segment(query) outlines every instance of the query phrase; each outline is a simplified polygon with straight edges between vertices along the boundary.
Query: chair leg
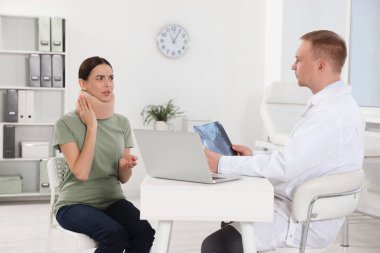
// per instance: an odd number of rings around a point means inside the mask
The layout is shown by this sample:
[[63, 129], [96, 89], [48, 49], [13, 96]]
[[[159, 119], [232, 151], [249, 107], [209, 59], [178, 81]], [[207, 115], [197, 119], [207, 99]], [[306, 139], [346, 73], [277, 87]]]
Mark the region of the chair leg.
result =
[[341, 229], [341, 246], [344, 247], [349, 247], [349, 218], [347, 215], [345, 218], [345, 221]]
[[51, 251], [51, 245], [52, 233], [52, 229], [50, 226], [49, 228], [47, 242], [47, 253], [50, 253]]

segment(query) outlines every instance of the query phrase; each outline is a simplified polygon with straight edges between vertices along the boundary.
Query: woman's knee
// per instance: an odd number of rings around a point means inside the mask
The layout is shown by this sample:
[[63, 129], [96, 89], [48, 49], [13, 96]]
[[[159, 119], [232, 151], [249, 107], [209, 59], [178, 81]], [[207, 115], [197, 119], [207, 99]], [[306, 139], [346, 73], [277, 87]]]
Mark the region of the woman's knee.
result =
[[146, 244], [151, 245], [153, 242], [155, 237], [155, 231], [151, 226], [148, 221], [144, 220], [142, 220], [139, 225], [139, 229], [138, 236], [140, 241], [144, 241]]

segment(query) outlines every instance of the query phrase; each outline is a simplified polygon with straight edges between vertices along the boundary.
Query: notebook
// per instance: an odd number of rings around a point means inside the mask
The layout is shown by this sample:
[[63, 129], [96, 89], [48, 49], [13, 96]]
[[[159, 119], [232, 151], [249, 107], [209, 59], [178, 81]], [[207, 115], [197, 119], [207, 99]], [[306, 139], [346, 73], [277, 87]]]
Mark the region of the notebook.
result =
[[159, 178], [185, 181], [211, 184], [239, 179], [239, 176], [231, 175], [212, 174], [209, 169], [207, 161], [199, 135], [197, 133], [189, 132], [162, 131], [135, 129], [134, 134], [141, 153], [142, 160], [143, 160], [148, 174], [152, 177]]

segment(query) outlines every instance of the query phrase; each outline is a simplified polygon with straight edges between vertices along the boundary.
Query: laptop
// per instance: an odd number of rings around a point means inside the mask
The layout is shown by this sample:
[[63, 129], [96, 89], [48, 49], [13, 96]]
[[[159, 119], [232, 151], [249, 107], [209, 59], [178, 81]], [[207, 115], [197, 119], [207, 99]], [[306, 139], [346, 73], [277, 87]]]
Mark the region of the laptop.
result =
[[158, 178], [212, 184], [239, 179], [239, 176], [229, 175], [214, 174], [210, 172], [200, 137], [197, 133], [191, 132], [161, 131], [153, 130], [134, 129], [134, 134], [138, 145], [140, 149], [142, 158], [145, 164], [146, 169], [149, 176]]

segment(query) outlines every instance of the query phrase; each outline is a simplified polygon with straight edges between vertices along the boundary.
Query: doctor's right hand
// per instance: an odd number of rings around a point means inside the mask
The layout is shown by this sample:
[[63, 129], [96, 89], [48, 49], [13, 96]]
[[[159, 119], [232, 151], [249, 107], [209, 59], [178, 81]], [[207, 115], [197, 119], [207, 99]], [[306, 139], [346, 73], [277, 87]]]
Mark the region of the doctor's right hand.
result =
[[236, 151], [239, 154], [237, 155], [246, 156], [252, 156], [253, 153], [251, 149], [245, 146], [241, 145], [233, 144], [232, 147], [232, 149]]

